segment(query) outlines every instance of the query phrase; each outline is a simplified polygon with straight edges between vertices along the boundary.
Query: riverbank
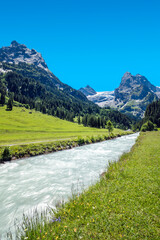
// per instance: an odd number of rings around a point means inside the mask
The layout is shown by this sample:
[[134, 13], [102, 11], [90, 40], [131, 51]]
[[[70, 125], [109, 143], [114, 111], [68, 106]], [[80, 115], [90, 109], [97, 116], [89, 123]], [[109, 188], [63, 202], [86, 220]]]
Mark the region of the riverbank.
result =
[[[109, 138], [107, 129], [102, 129], [97, 128], [85, 127], [81, 124], [71, 122], [67, 121], [45, 114], [43, 114], [34, 110], [29, 110], [24, 108], [20, 108], [14, 107], [13, 111], [5, 111], [5, 107], [1, 107], [0, 110], [0, 159], [5, 147], [9, 147], [12, 160], [49, 153], [65, 149], [67, 149], [84, 144], [87, 144], [105, 140]], [[128, 134], [130, 132], [115, 128], [113, 137]]]
[[119, 162], [111, 164], [107, 172], [99, 182], [88, 189], [79, 196], [73, 196], [71, 200], [54, 212], [55, 216], [43, 225], [39, 221], [35, 223], [26, 220], [25, 230], [24, 235], [21, 235], [21, 239], [46, 239], [50, 240], [57, 239], [110, 239], [160, 239], [159, 202], [159, 186], [160, 178], [159, 174], [160, 166], [160, 131], [157, 132], [152, 132], [142, 133], [135, 144], [130, 153], [125, 154], [120, 158]]
[[[57, 141], [52, 141], [41, 143], [37, 143], [18, 145], [14, 145], [9, 147], [11, 156], [11, 160], [14, 160], [22, 158], [26, 158], [34, 156], [36, 156], [44, 154], [48, 154], [54, 152], [65, 150], [84, 145], [103, 141], [107, 140], [126, 135], [134, 133], [131, 131], [124, 131], [120, 130], [119, 132], [116, 128], [115, 133], [113, 133], [110, 137], [108, 134], [106, 129], [106, 135], [99, 135], [84, 137], [80, 137], [72, 139]], [[1, 156], [5, 148], [5, 146], [1, 146], [3, 147], [0, 147], [0, 156]], [[4, 162], [1, 160], [0, 158], [0, 162]]]

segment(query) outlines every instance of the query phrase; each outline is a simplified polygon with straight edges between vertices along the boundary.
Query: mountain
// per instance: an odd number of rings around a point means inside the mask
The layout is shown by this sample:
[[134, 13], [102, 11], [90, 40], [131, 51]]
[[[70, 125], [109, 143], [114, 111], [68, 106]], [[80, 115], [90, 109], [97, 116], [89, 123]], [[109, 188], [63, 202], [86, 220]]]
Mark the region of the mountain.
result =
[[4, 62], [17, 64], [21, 62], [29, 64], [33, 64], [47, 71], [49, 71], [47, 65], [42, 57], [42, 55], [35, 50], [33, 49], [29, 49], [23, 44], [19, 44], [18, 42], [14, 41], [12, 41], [10, 46], [6, 47], [2, 47], [0, 50], [0, 59], [1, 63], [2, 61]]
[[160, 98], [160, 88], [153, 85], [147, 80], [147, 78], [139, 74], [133, 76], [131, 73], [127, 72], [122, 76], [121, 82], [118, 88], [117, 87], [114, 91], [108, 92], [101, 92], [97, 93], [94, 95], [88, 95], [87, 98], [102, 107], [111, 106], [109, 107], [115, 108], [124, 113], [128, 114], [132, 114], [136, 117], [141, 119], [144, 115], [145, 110], [148, 104]]
[[0, 68], [0, 72], [3, 73], [9, 71], [15, 71], [18, 73], [24, 75], [22, 76], [33, 78], [45, 85], [46, 85], [48, 89], [49, 87], [55, 90], [63, 92], [81, 100], [84, 101], [88, 102], [87, 99], [82, 93], [63, 83], [48, 69], [47, 65], [42, 57], [42, 55], [36, 51], [37, 50], [27, 48], [24, 44], [20, 44], [16, 41], [12, 41], [10, 46], [6, 47], [2, 47], [0, 50], [0, 61], [1, 63]]
[[[14, 94], [14, 99], [18, 102], [25, 104], [29, 104], [31, 108], [35, 108], [39, 104], [38, 110], [42, 111], [45, 108], [44, 112], [53, 112], [58, 116], [62, 115], [64, 117], [72, 113], [72, 117], [76, 114], [82, 114], [83, 112], [87, 113], [91, 111], [95, 112], [99, 111], [99, 107], [94, 104], [88, 100], [84, 94], [63, 83], [48, 69], [47, 65], [42, 57], [42, 55], [35, 50], [31, 50], [27, 48], [24, 44], [20, 44], [16, 41], [12, 41], [10, 46], [1, 48], [0, 51], [0, 93], [3, 92], [10, 94], [12, 91]], [[57, 111], [57, 108], [61, 113], [60, 115]]]
[[[60, 81], [48, 68], [41, 54], [35, 50], [27, 48], [24, 44], [20, 44], [13, 40], [9, 47], [2, 47], [0, 50], [0, 102], [1, 106], [9, 98], [11, 102], [14, 99], [16, 106], [24, 106], [31, 109], [33, 108], [38, 111], [71, 121], [77, 116], [84, 116], [88, 117], [92, 115], [98, 123], [103, 123], [103, 128], [107, 120], [111, 119], [115, 127], [126, 129], [130, 128], [133, 120], [123, 114], [111, 109], [101, 109], [99, 106], [88, 100], [86, 96], [80, 91], [76, 90]], [[87, 85], [88, 93], [93, 94], [97, 93]]]
[[139, 74], [138, 74], [134, 76], [130, 73], [126, 72], [122, 78], [120, 85], [116, 90], [115, 88], [115, 98], [114, 103], [118, 109], [125, 113], [130, 112], [134, 115], [142, 118], [144, 115], [145, 110], [148, 104], [158, 99], [157, 92], [157, 88], [153, 85], [143, 76]]
[[97, 104], [101, 107], [102, 107], [106, 104], [113, 100], [114, 98], [114, 91], [97, 92], [92, 88], [89, 85], [85, 86], [87, 87], [81, 88], [78, 90], [81, 91], [86, 97], [87, 95], [88, 100], [89, 100]]
[[79, 91], [80, 91], [86, 96], [91, 95], [95, 95], [96, 93], [96, 91], [88, 85], [84, 88], [80, 88]]

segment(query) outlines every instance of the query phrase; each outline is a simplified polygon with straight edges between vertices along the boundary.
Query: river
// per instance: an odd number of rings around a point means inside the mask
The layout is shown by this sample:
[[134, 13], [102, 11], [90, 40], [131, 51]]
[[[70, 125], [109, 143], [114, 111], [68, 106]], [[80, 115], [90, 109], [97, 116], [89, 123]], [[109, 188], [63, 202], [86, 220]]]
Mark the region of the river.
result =
[[92, 184], [99, 179], [100, 174], [106, 170], [109, 162], [117, 161], [122, 154], [129, 151], [134, 144], [138, 134], [138, 133], [130, 135], [124, 136], [115, 139], [93, 144], [88, 145], [45, 155], [17, 160], [0, 165], [0, 239], [6, 231], [14, 226], [14, 219], [20, 220], [23, 213], [27, 213], [33, 209], [37, 208], [39, 209], [43, 209], [47, 206], [54, 206], [57, 201], [62, 200], [67, 200], [68, 196], [71, 196], [71, 191], [80, 191]]

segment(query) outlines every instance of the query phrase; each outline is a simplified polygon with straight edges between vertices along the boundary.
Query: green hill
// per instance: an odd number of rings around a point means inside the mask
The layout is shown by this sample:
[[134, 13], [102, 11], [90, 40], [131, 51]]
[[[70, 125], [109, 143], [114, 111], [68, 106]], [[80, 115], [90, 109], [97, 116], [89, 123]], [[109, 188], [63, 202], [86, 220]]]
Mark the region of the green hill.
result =
[[[34, 110], [30, 110], [23, 108], [14, 107], [12, 111], [5, 111], [6, 107], [0, 107], [0, 145], [6, 145], [19, 144], [37, 142], [53, 141], [63, 139], [77, 138], [79, 136], [85, 137], [95, 135], [94, 136], [107, 134], [107, 129], [99, 129], [95, 128], [83, 127], [83, 125], [79, 125], [65, 120], [62, 120], [56, 117], [50, 116], [46, 114], [43, 114]], [[121, 133], [124, 131], [115, 128], [114, 133], [116, 134]]]

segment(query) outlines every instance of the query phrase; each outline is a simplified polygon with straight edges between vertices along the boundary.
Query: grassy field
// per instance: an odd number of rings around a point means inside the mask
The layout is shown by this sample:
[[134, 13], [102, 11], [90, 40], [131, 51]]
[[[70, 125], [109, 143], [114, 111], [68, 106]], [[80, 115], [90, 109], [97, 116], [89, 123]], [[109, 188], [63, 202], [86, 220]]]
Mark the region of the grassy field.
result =
[[32, 221], [25, 219], [23, 228], [26, 228], [23, 235], [21, 235], [21, 239], [26, 239], [30, 240], [39, 239], [48, 239], [46, 240], [63, 239], [67, 240], [76, 239], [82, 239], [86, 240], [93, 239], [122, 239], [153, 240], [160, 239], [160, 193], [159, 189], [160, 185], [160, 132], [149, 132], [141, 134], [131, 152], [122, 156], [119, 162], [111, 164], [105, 176], [96, 184], [92, 186], [87, 190], [83, 192], [80, 196], [73, 196], [73, 198], [63, 206], [55, 211], [55, 215], [51, 217], [49, 222], [47, 222], [43, 225], [39, 220], [35, 225], [33, 219]]
[[[94, 128], [84, 127], [75, 123], [73, 123], [51, 116], [40, 113], [33, 110], [31, 111], [24, 108], [18, 108], [14, 107], [12, 111], [5, 111], [5, 107], [0, 107], [0, 146], [4, 145], [21, 144], [36, 142], [41, 142], [59, 140], [72, 139], [81, 136], [81, 137], [102, 135], [107, 134], [107, 129], [98, 129]], [[124, 131], [116, 129], [115, 128], [114, 133], [116, 134], [124, 132]]]

